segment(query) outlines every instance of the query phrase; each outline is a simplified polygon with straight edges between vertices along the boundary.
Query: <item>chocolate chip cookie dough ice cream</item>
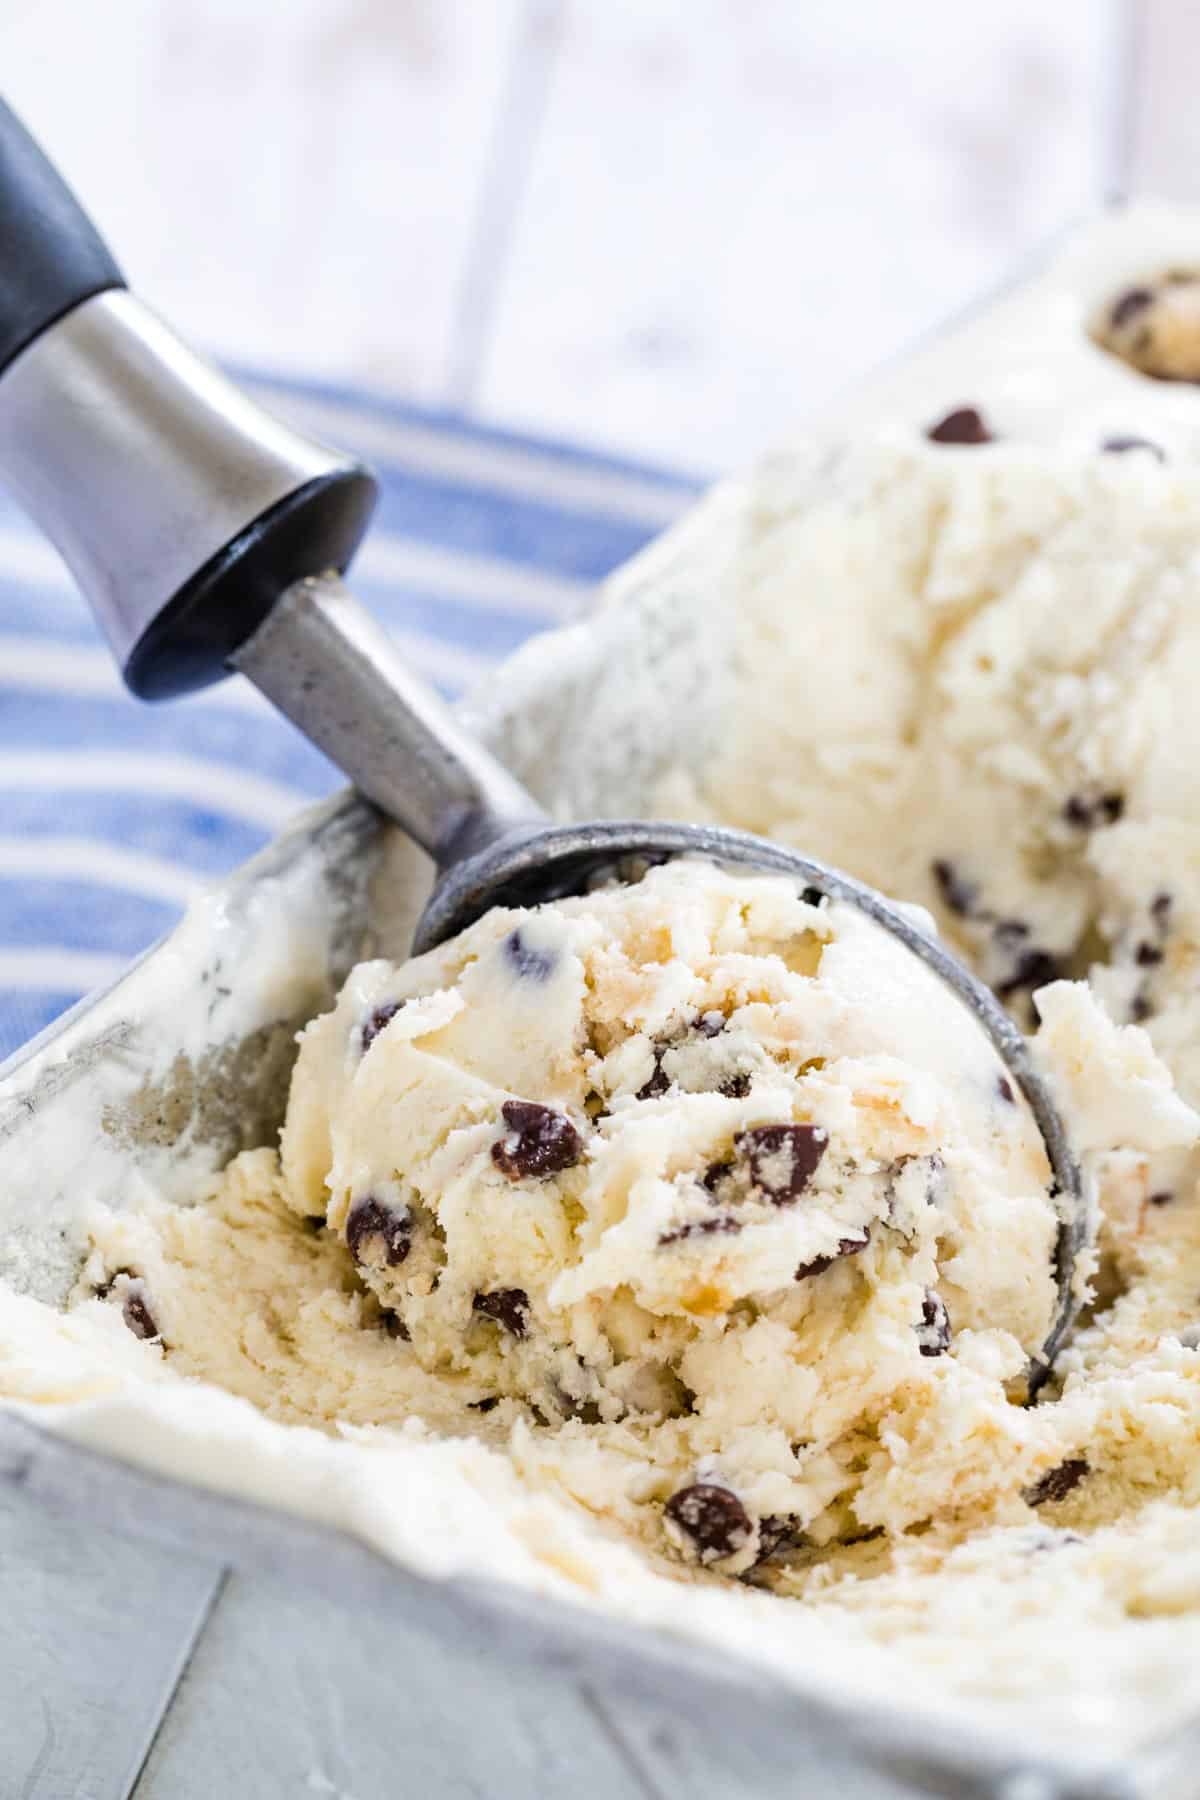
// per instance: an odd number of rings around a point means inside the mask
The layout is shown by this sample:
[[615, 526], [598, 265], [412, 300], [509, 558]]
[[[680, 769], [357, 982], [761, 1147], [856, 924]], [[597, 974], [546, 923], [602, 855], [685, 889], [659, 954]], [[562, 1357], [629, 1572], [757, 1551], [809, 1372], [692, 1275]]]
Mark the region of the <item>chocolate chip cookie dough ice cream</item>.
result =
[[[281, 1141], [236, 1158], [201, 1205], [180, 1209], [147, 1194], [90, 1217], [91, 1247], [65, 1316], [0, 1311], [4, 1385], [30, 1404], [104, 1401], [106, 1424], [71, 1428], [143, 1455], [139, 1406], [174, 1431], [185, 1473], [216, 1481], [215, 1420], [258, 1473], [256, 1493], [344, 1516], [399, 1556], [431, 1568], [497, 1572], [745, 1652], [797, 1681], [851, 1681], [863, 1696], [975, 1701], [1053, 1733], [1095, 1726], [1124, 1739], [1200, 1700], [1200, 1613], [1193, 1544], [1200, 1490], [1200, 838], [1200, 390], [1185, 385], [1179, 306], [1155, 280], [1196, 252], [1196, 224], [1151, 212], [1095, 232], [1022, 293], [846, 408], [846, 428], [767, 462], [735, 491], [736, 542], [721, 601], [730, 626], [728, 682], [713, 753], [662, 781], [659, 811], [716, 818], [790, 841], [923, 909], [1029, 1030], [1070, 1125], [1097, 1215], [1075, 1329], [1049, 1380], [1030, 1384], [1055, 1311], [1059, 1205], [1030, 1112], [977, 1026], [925, 968], [858, 914], [780, 880], [686, 861], [535, 911], [497, 912], [424, 958], [363, 962], [302, 1037]], [[1127, 332], [1137, 311], [1153, 335], [1139, 350]]]
[[[348, 1411], [336, 1371], [355, 1369], [352, 1409], [361, 1422], [400, 1421], [411, 1408], [507, 1447], [525, 1473], [632, 1533], [658, 1557], [737, 1573], [766, 1567], [794, 1545], [905, 1527], [1034, 1483], [1058, 1454], [1053, 1440], [1018, 1403], [1056, 1313], [1057, 1213], [1043, 1144], [1029, 1112], [974, 1018], [922, 963], [853, 909], [807, 898], [784, 878], [730, 874], [690, 860], [652, 870], [639, 882], [527, 912], [496, 911], [446, 946], [406, 965], [364, 963], [303, 1038], [279, 1157], [256, 1151], [233, 1168], [212, 1208], [188, 1215], [149, 1212], [101, 1224], [80, 1305], [123, 1304], [132, 1329], [159, 1332], [174, 1366], [246, 1395], [281, 1416], [330, 1425]], [[295, 1265], [318, 1264], [333, 1290], [312, 1315], [295, 1304]], [[944, 1422], [958, 1419], [954, 1493], [947, 1490]], [[1147, 1058], [1139, 1077], [1172, 1109], [1161, 1072]], [[1164, 1135], [1189, 1138], [1192, 1118], [1177, 1105]]]
[[[495, 911], [451, 943], [404, 966], [367, 962], [352, 974], [335, 1008], [304, 1032], [280, 1152], [254, 1151], [234, 1164], [210, 1206], [187, 1214], [154, 1206], [100, 1220], [76, 1299], [84, 1311], [120, 1306], [133, 1333], [159, 1341], [172, 1367], [247, 1397], [277, 1417], [323, 1426], [400, 1424], [411, 1415], [503, 1448], [523, 1478], [621, 1529], [663, 1565], [788, 1585], [831, 1546], [1017, 1518], [1067, 1494], [1094, 1455], [1091, 1413], [1025, 1405], [1058, 1305], [1056, 1256], [1061, 1220], [1043, 1144], [1025, 1104], [974, 1018], [923, 964], [853, 909], [801, 893], [792, 882], [683, 861], [649, 871], [640, 882], [525, 912]], [[1141, 1034], [1118, 1031], [1081, 986], [1048, 989], [1046, 1062], [1089, 1158], [1135, 1157], [1138, 1178], [1172, 1181], [1198, 1126]]]

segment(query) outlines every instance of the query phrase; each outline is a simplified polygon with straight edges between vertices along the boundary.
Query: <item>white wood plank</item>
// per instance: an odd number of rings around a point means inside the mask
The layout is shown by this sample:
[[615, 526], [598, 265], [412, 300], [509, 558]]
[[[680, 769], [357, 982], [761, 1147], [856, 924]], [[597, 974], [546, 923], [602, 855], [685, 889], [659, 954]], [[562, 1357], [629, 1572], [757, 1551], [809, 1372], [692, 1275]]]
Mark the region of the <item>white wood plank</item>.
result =
[[748, 1729], [745, 1714], [733, 1698], [726, 1713], [687, 1718], [674, 1711], [506, 1657], [503, 1643], [444, 1643], [371, 1613], [343, 1611], [312, 1594], [291, 1592], [277, 1582], [233, 1577], [226, 1583], [131, 1800], [206, 1800], [223, 1793], [324, 1796], [331, 1800], [611, 1800], [822, 1800], [836, 1789], [841, 1800], [911, 1800], [917, 1789], [902, 1777], [866, 1772], [837, 1741], [782, 1729]]
[[836, 8], [727, 0], [644, 0], [635, 8], [566, 0], [556, 68], [531, 180], [498, 302], [497, 327], [478, 397], [488, 414], [567, 431], [692, 465], [722, 467], [745, 457], [828, 399], [838, 386], [1001, 276], [1025, 248], [1098, 199], [1108, 181], [1118, 7], [1107, 0], [1012, 0], [983, 8], [932, 0], [917, 8], [870, 0]]
[[8, 1491], [0, 1513], [0, 1794], [22, 1800], [126, 1800], [221, 1578], [220, 1566], [205, 1559], [187, 1557], [44, 1513]]
[[[1018, 253], [1108, 187], [1121, 115], [1122, 20], [1138, 0], [1013, 0], [983, 9], [933, 0], [916, 9], [867, 0], [842, 8], [797, 7], [781, 0], [642, 0], [638, 8], [569, 0], [299, 0], [260, 16], [234, 0], [12, 0], [0, 10], [0, 60], [7, 88], [102, 218], [139, 285], [188, 333], [230, 355], [379, 383], [431, 400], [481, 401], [492, 416], [701, 466], [727, 466], [788, 427], [861, 368], [1003, 273]], [[1188, 193], [1200, 179], [1189, 72], [1196, 26], [1173, 0], [1141, 0], [1146, 80], [1131, 125], [1137, 183]], [[546, 119], [539, 122], [543, 75], [554, 69]]]
[[474, 230], [477, 186], [493, 146], [512, 33], [525, 14], [520, 0], [297, 0], [263, 10], [236, 0], [9, 0], [0, 9], [0, 56], [6, 95], [46, 144], [105, 228], [132, 281], [183, 333], [228, 355], [268, 364], [382, 382], [429, 399], [441, 394], [457, 328], [456, 296]]
[[562, 0], [524, 0], [524, 12], [514, 32], [507, 83], [496, 110], [493, 147], [476, 192], [474, 228], [460, 283], [453, 350], [448, 367], [443, 398], [448, 405], [463, 409], [472, 403], [494, 322], [495, 293], [525, 196], [532, 159], [540, 132], [557, 42]]
[[211, 1800], [217, 1795], [314, 1796], [335, 1800], [561, 1800], [573, 1794], [592, 1800], [662, 1800], [565, 1677], [505, 1660], [503, 1645], [464, 1641], [452, 1648], [372, 1613], [342, 1611], [312, 1594], [292, 1592], [275, 1582], [230, 1578], [148, 1759], [135, 1800]]
[[1200, 200], [1200, 111], [1196, 103], [1196, 72], [1200, 62], [1200, 10], [1173, 0], [1131, 0], [1132, 26], [1127, 56], [1131, 88], [1128, 113], [1128, 191], [1135, 193], [1151, 193], [1183, 201]]

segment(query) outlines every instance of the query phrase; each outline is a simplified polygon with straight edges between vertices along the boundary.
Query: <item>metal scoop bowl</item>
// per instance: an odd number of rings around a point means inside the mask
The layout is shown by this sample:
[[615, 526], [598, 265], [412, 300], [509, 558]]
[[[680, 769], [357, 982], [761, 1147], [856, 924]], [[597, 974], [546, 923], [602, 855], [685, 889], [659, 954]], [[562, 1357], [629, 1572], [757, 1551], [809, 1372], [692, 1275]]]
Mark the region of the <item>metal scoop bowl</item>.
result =
[[1044, 1139], [1060, 1221], [1055, 1254], [1058, 1310], [1029, 1385], [1044, 1378], [1075, 1312], [1074, 1272], [1088, 1230], [1083, 1181], [1059, 1114], [1021, 1033], [993, 996], [950, 952], [876, 892], [846, 875], [764, 839], [717, 827], [637, 820], [555, 824], [430, 689], [407, 669], [391, 641], [339, 580], [366, 528], [375, 499], [375, 482], [362, 466], [291, 431], [261, 411], [127, 292], [120, 270], [78, 203], [14, 115], [0, 102], [0, 473], [63, 556], [106, 632], [129, 687], [142, 698], [167, 698], [241, 671], [434, 859], [437, 880], [416, 932], [417, 951], [436, 945], [497, 905], [528, 905], [582, 891], [599, 879], [634, 878], [650, 863], [685, 854], [776, 873], [865, 913], [934, 971], [974, 1015], [1024, 1096]]

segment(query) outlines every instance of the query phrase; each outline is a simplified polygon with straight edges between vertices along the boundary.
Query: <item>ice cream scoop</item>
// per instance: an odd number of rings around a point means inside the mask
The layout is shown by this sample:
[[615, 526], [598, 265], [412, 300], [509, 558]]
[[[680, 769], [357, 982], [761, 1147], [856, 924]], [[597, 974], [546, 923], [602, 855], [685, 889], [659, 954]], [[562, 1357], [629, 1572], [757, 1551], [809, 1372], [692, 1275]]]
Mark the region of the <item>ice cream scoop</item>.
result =
[[261, 411], [127, 292], [121, 271], [73, 195], [12, 113], [0, 105], [0, 473], [63, 556], [106, 632], [130, 689], [147, 700], [179, 694], [241, 671], [434, 859], [437, 879], [416, 933], [416, 949], [434, 946], [499, 904], [530, 905], [680, 854], [774, 871], [869, 915], [947, 982], [994, 1045], [1025, 1096], [1046, 1144], [1061, 1220], [1055, 1256], [1059, 1306], [1043, 1352], [1048, 1365], [1074, 1312], [1074, 1268], [1087, 1228], [1081, 1175], [1053, 1097], [1031, 1061], [1024, 1037], [990, 992], [910, 914], [839, 871], [768, 841], [721, 828], [654, 821], [552, 822], [529, 794], [405, 665], [390, 639], [341, 584], [374, 505], [375, 483], [362, 465], [301, 437]]

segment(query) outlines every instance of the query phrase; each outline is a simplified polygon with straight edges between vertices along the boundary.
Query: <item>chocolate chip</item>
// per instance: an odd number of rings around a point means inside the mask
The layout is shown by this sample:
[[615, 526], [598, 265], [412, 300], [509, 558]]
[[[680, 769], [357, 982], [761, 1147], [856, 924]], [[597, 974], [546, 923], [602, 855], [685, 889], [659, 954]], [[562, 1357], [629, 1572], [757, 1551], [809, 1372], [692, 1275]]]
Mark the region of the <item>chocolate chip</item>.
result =
[[659, 1097], [669, 1091], [671, 1083], [662, 1065], [662, 1050], [656, 1051], [654, 1072], [637, 1092], [636, 1097], [639, 1101]]
[[1065, 973], [1065, 965], [1062, 959], [1049, 952], [1038, 949], [1030, 949], [1021, 954], [1014, 969], [1007, 978], [996, 986], [996, 991], [1001, 998], [1008, 998], [1021, 990], [1032, 990], [1062, 978]]
[[578, 1163], [582, 1154], [582, 1138], [566, 1114], [532, 1101], [509, 1100], [502, 1105], [502, 1117], [508, 1133], [492, 1145], [492, 1160], [510, 1180], [538, 1178], [564, 1171]]
[[361, 1265], [367, 1258], [367, 1251], [372, 1242], [379, 1242], [388, 1267], [402, 1265], [412, 1246], [412, 1220], [407, 1210], [396, 1211], [374, 1196], [369, 1195], [356, 1200], [348, 1213], [345, 1230], [347, 1246], [355, 1262]]
[[361, 1026], [361, 1046], [364, 1055], [379, 1034], [401, 1009], [403, 1002], [386, 1002], [373, 1009]]
[[524, 1289], [512, 1288], [476, 1293], [473, 1299], [473, 1310], [501, 1325], [517, 1338], [522, 1338], [526, 1335], [529, 1318], [529, 1299]]
[[1075, 1489], [1090, 1472], [1090, 1465], [1085, 1458], [1069, 1458], [1045, 1472], [1031, 1487], [1024, 1491], [1023, 1497], [1032, 1508], [1061, 1501]]
[[997, 1090], [1001, 1099], [1011, 1104], [1016, 1104], [1016, 1095], [1011, 1083], [1005, 1074], [999, 1074], [997, 1081]]
[[736, 1233], [742, 1229], [742, 1222], [732, 1215], [724, 1213], [688, 1222], [658, 1237], [658, 1247], [665, 1247], [696, 1236]]
[[761, 1565], [782, 1549], [792, 1547], [797, 1541], [799, 1534], [798, 1521], [795, 1516], [783, 1515], [769, 1515], [759, 1520], [759, 1532], [756, 1565]]
[[1142, 1024], [1153, 1015], [1154, 1009], [1153, 1003], [1147, 994], [1139, 991], [1134, 995], [1130, 1005], [1130, 1018], [1133, 1023]]
[[1117, 298], [1110, 308], [1109, 321], [1112, 329], [1119, 330], [1125, 327], [1129, 322], [1153, 303], [1154, 297], [1152, 290], [1136, 286], [1128, 289]]
[[815, 907], [819, 907], [825, 897], [820, 889], [813, 886], [805, 886], [801, 893], [801, 898], [804, 904]]
[[483, 1414], [489, 1413], [499, 1405], [499, 1396], [490, 1396], [475, 1402], [468, 1403], [469, 1408]]
[[161, 1333], [144, 1296], [137, 1288], [131, 1287], [124, 1295], [122, 1303], [122, 1316], [125, 1324], [136, 1338], [147, 1341], [161, 1338]]
[[665, 1514], [694, 1544], [702, 1562], [719, 1560], [734, 1554], [746, 1544], [753, 1530], [752, 1521], [739, 1499], [728, 1488], [709, 1482], [698, 1482], [676, 1492], [666, 1503]]
[[1160, 1190], [1148, 1195], [1148, 1204], [1158, 1207], [1165, 1206], [1173, 1202], [1175, 1196], [1172, 1190]]
[[737, 1072], [728, 1077], [719, 1085], [718, 1092], [723, 1096], [733, 1098], [744, 1098], [749, 1094], [751, 1086], [751, 1078], [746, 1072]]
[[407, 1326], [399, 1314], [392, 1309], [381, 1308], [379, 1315], [380, 1324], [386, 1335], [390, 1338], [406, 1342], [411, 1342], [411, 1335]]
[[869, 1240], [869, 1234], [865, 1233], [860, 1237], [839, 1240], [835, 1253], [820, 1256], [797, 1267], [794, 1279], [800, 1281], [823, 1273], [836, 1261], [859, 1253], [865, 1248]]
[[756, 1127], [740, 1133], [735, 1138], [735, 1149], [748, 1160], [753, 1186], [778, 1206], [794, 1203], [807, 1187], [827, 1148], [829, 1135], [821, 1128], [810, 1124], [787, 1124]]
[[1135, 962], [1142, 967], [1150, 967], [1160, 964], [1164, 958], [1164, 952], [1159, 946], [1143, 941], [1138, 944], [1135, 953]]
[[733, 1166], [731, 1162], [722, 1161], [711, 1164], [700, 1179], [700, 1185], [710, 1193], [715, 1194], [722, 1182], [732, 1174]]
[[952, 1337], [951, 1325], [946, 1307], [940, 1296], [933, 1289], [927, 1289], [923, 1298], [921, 1320], [915, 1328], [921, 1356], [936, 1357], [945, 1354], [949, 1349]]
[[1116, 823], [1122, 816], [1125, 808], [1125, 797], [1120, 791], [1109, 791], [1098, 795], [1088, 796], [1077, 794], [1070, 796], [1063, 806], [1063, 815], [1067, 822], [1078, 828], [1091, 829], [1099, 825]]
[[[93, 1288], [94, 1297], [105, 1299], [115, 1296], [121, 1300], [123, 1321], [137, 1338], [147, 1341], [162, 1338], [145, 1296], [141, 1280], [132, 1270], [123, 1267], [117, 1269], [107, 1278]], [[117, 1282], [123, 1282], [122, 1289], [117, 1290]]]
[[978, 896], [978, 885], [964, 878], [951, 861], [937, 858], [931, 865], [931, 871], [943, 903], [950, 912], [960, 917], [968, 917], [973, 910]]
[[1102, 440], [1100, 447], [1103, 452], [1112, 453], [1123, 453], [1135, 450], [1149, 450], [1161, 463], [1166, 461], [1165, 453], [1160, 446], [1151, 440], [1133, 435], [1115, 435]]
[[978, 409], [971, 407], [963, 407], [951, 411], [935, 424], [927, 428], [925, 435], [930, 441], [952, 445], [982, 445], [993, 441], [993, 436]]
[[504, 950], [516, 973], [522, 978], [541, 983], [547, 982], [557, 966], [558, 958], [553, 950], [536, 948], [529, 945], [523, 936], [521, 929], [517, 927], [504, 942]]

